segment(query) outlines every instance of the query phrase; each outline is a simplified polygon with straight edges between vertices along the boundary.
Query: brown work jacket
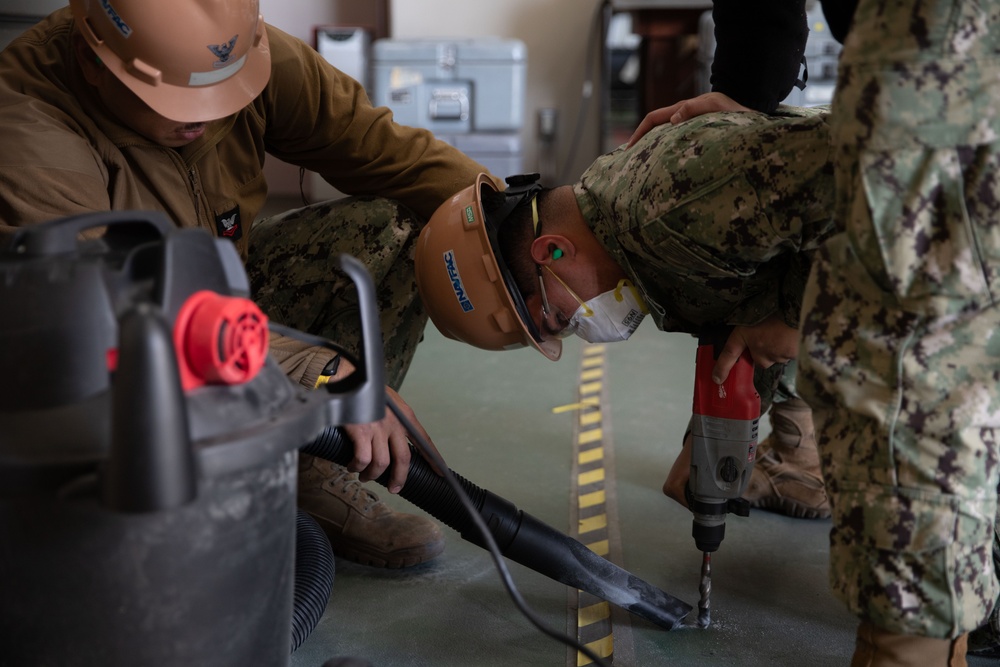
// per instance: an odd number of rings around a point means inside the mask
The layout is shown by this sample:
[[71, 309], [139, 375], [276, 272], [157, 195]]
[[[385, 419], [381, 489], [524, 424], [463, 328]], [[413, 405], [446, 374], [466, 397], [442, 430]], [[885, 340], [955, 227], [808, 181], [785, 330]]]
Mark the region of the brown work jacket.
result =
[[72, 47], [73, 19], [69, 8], [58, 10], [10, 44], [0, 55], [0, 247], [6, 247], [15, 228], [68, 215], [97, 211], [135, 209], [163, 211], [180, 226], [205, 228], [234, 240], [245, 259], [249, 226], [262, 208], [268, 192], [263, 169], [266, 154], [317, 172], [344, 193], [378, 195], [396, 199], [426, 219], [447, 198], [472, 183], [484, 167], [426, 131], [396, 124], [389, 109], [373, 107], [361, 85], [329, 64], [309, 44], [267, 25], [272, 61], [270, 81], [260, 95], [238, 113], [210, 123], [206, 135], [179, 150], [156, 145], [118, 122], [84, 78]]

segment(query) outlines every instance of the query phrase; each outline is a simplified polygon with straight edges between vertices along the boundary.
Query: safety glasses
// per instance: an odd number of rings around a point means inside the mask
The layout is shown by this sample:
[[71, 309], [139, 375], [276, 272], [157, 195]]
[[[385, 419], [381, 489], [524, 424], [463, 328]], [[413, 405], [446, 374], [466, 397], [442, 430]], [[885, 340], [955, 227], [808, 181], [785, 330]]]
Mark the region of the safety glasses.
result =
[[[570, 321], [556, 314], [548, 299], [541, 266], [537, 264], [536, 268], [538, 277], [541, 302], [540, 331], [549, 336], [557, 338], [565, 338], [575, 334], [576, 326], [570, 326]], [[541, 224], [538, 212], [537, 197], [533, 197], [531, 201], [533, 228], [535, 239], [539, 238], [541, 231]], [[579, 301], [579, 299], [550, 268], [546, 266], [550, 273]]]

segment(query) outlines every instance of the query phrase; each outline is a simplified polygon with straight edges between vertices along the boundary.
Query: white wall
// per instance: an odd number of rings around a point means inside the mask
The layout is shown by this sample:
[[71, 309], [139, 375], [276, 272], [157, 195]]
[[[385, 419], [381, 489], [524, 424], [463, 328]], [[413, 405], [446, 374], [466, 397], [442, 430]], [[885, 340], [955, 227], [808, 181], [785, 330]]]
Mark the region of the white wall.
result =
[[377, 18], [376, 6], [366, 0], [260, 0], [260, 9], [266, 21], [310, 43], [313, 41], [313, 27], [322, 24], [334, 24], [371, 27], [375, 25]]
[[[313, 27], [317, 25], [336, 23], [338, 18], [333, 3], [328, 0], [260, 0], [260, 11], [267, 22], [313, 45]], [[298, 196], [300, 192], [298, 168], [268, 156], [264, 167], [270, 194], [278, 196]], [[306, 196], [310, 195], [307, 182]]]

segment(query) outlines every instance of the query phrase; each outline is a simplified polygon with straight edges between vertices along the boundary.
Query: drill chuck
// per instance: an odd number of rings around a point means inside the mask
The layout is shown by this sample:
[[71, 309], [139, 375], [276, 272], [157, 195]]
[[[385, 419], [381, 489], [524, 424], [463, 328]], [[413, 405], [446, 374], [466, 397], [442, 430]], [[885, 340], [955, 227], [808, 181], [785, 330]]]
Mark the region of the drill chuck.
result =
[[692, 497], [691, 502], [691, 508], [693, 515], [692, 534], [698, 550], [704, 552], [712, 552], [717, 551], [725, 535], [725, 524], [727, 511], [727, 502], [712, 500], [706, 502]]
[[749, 504], [744, 498], [733, 498], [724, 500], [699, 498], [695, 496], [689, 496], [689, 505], [693, 513], [692, 534], [698, 549], [703, 552], [712, 552], [717, 551], [725, 535], [725, 528], [726, 516], [730, 513], [745, 517], [749, 515]]

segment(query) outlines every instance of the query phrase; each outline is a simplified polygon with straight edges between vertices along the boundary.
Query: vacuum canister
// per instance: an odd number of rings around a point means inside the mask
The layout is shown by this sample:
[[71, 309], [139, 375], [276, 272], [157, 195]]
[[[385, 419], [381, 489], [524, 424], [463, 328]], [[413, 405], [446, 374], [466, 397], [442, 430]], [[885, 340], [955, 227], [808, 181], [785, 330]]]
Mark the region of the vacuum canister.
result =
[[249, 299], [246, 275], [233, 245], [199, 230], [177, 230], [161, 213], [115, 212], [73, 217], [24, 229], [0, 257], [0, 509], [0, 590], [0, 665], [286, 665], [289, 659], [295, 554], [297, 450], [330, 422], [330, 405], [291, 383], [267, 354], [268, 320]]

